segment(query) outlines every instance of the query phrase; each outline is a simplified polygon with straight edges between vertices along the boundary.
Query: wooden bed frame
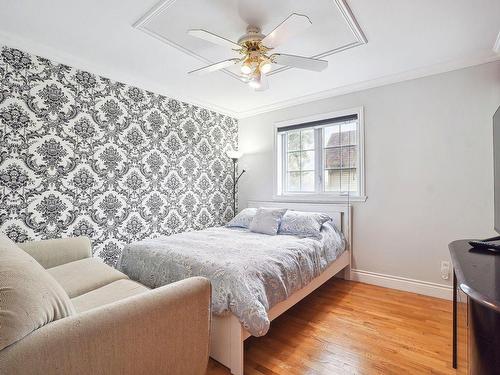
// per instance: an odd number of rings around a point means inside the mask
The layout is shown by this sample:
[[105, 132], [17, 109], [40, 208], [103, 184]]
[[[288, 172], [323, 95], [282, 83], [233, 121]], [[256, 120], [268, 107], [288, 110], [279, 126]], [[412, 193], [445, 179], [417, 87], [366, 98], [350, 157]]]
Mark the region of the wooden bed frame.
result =
[[[271, 308], [268, 314], [270, 321], [272, 321], [312, 292], [332, 277], [344, 271], [343, 275], [344, 279], [350, 279], [351, 257], [352, 252], [351, 243], [351, 207], [346, 204], [314, 204], [256, 201], [250, 201], [247, 207], [262, 207], [285, 208], [313, 212], [323, 212], [329, 214], [335, 223], [342, 231], [347, 241], [347, 249], [316, 278], [311, 281], [308, 285], [292, 294], [287, 300], [283, 301]], [[232, 375], [243, 375], [244, 369], [244, 342], [251, 334], [244, 329], [236, 316], [230, 313], [223, 316], [212, 315], [210, 347], [210, 356], [230, 369]]]

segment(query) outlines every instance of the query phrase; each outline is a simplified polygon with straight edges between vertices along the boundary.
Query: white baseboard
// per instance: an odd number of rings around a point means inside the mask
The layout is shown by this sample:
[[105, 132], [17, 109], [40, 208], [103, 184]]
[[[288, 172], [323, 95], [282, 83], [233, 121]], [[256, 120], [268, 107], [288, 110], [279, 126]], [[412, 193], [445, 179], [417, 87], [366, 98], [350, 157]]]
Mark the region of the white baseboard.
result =
[[351, 280], [380, 286], [400, 290], [411, 292], [434, 297], [450, 300], [452, 299], [452, 287], [447, 285], [395, 276], [360, 270], [352, 269], [351, 272]]

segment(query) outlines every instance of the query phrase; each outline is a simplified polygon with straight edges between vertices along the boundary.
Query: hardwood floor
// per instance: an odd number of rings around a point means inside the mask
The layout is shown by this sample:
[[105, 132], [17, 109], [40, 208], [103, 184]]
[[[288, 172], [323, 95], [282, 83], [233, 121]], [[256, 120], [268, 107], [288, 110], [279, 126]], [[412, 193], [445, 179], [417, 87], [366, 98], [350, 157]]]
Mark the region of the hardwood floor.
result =
[[[270, 330], [266, 336], [258, 338], [252, 337], [245, 341], [245, 375], [304, 374], [312, 375], [319, 374], [339, 375], [356, 374], [410, 375], [417, 374], [456, 374], [451, 365], [452, 303], [448, 301], [340, 279], [332, 279], [298, 304], [272, 322]], [[211, 359], [207, 375], [230, 375], [229, 370]]]

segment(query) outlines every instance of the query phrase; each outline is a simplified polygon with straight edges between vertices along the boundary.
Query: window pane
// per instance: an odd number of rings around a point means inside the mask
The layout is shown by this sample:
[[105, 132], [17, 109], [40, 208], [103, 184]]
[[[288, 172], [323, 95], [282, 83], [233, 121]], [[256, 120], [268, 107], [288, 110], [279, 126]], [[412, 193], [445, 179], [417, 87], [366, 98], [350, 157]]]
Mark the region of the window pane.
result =
[[341, 179], [341, 191], [345, 192], [349, 191], [350, 192], [356, 192], [358, 187], [357, 174], [355, 169], [351, 169], [347, 170], [343, 170], [342, 172]]
[[315, 164], [314, 151], [306, 151], [300, 153], [301, 155], [301, 170], [305, 171], [310, 170], [314, 170], [315, 168]]
[[340, 179], [341, 181], [340, 175], [341, 171], [339, 170], [325, 170], [325, 191], [334, 192], [340, 192]]
[[287, 191], [300, 191], [300, 172], [288, 172], [287, 177]]
[[288, 161], [287, 170], [290, 171], [299, 171], [300, 169], [300, 152], [290, 152], [292, 153], [288, 153]]
[[341, 163], [342, 161], [342, 167], [346, 168], [349, 167], [356, 167], [357, 163], [357, 146], [345, 146], [340, 149], [341, 151], [342, 158]]
[[324, 128], [324, 147], [328, 147], [339, 146], [340, 144], [340, 139], [339, 132], [340, 126], [338, 125], [332, 125], [334, 126], [329, 126]]
[[343, 145], [357, 144], [356, 135], [356, 122], [351, 122], [353, 123], [348, 123], [342, 124], [340, 128], [341, 135], [340, 137], [342, 146]]
[[302, 172], [301, 183], [301, 191], [305, 191], [312, 192], [315, 190], [314, 172]]
[[351, 169], [347, 170], [325, 170], [325, 191], [334, 192], [358, 192], [358, 186], [357, 173], [356, 169]]
[[301, 131], [301, 149], [304, 150], [313, 150], [314, 148], [314, 129], [309, 129], [311, 130], [305, 130]]
[[341, 165], [341, 148], [334, 148], [330, 149], [325, 149], [325, 168], [339, 168]]
[[297, 132], [292, 132], [287, 134], [287, 145], [288, 151], [296, 151], [300, 150], [300, 131], [295, 131]]

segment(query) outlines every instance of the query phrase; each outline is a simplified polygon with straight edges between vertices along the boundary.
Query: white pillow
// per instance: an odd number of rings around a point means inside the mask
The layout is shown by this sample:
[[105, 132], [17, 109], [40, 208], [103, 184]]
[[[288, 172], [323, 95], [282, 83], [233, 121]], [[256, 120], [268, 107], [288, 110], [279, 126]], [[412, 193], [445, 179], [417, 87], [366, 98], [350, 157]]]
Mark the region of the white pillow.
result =
[[289, 235], [293, 235], [301, 237], [305, 237], [320, 238], [320, 231], [323, 224], [332, 218], [328, 215], [323, 213], [307, 212], [288, 210], [282, 218], [279, 229], [279, 234]]
[[239, 213], [231, 220], [226, 224], [226, 227], [234, 227], [249, 228], [249, 226], [255, 215], [257, 211], [257, 208], [248, 208], [244, 209]]
[[287, 210], [285, 209], [263, 208], [259, 208], [256, 213], [255, 216], [250, 224], [249, 229], [253, 232], [271, 235], [275, 235], [277, 234], [281, 219]]

